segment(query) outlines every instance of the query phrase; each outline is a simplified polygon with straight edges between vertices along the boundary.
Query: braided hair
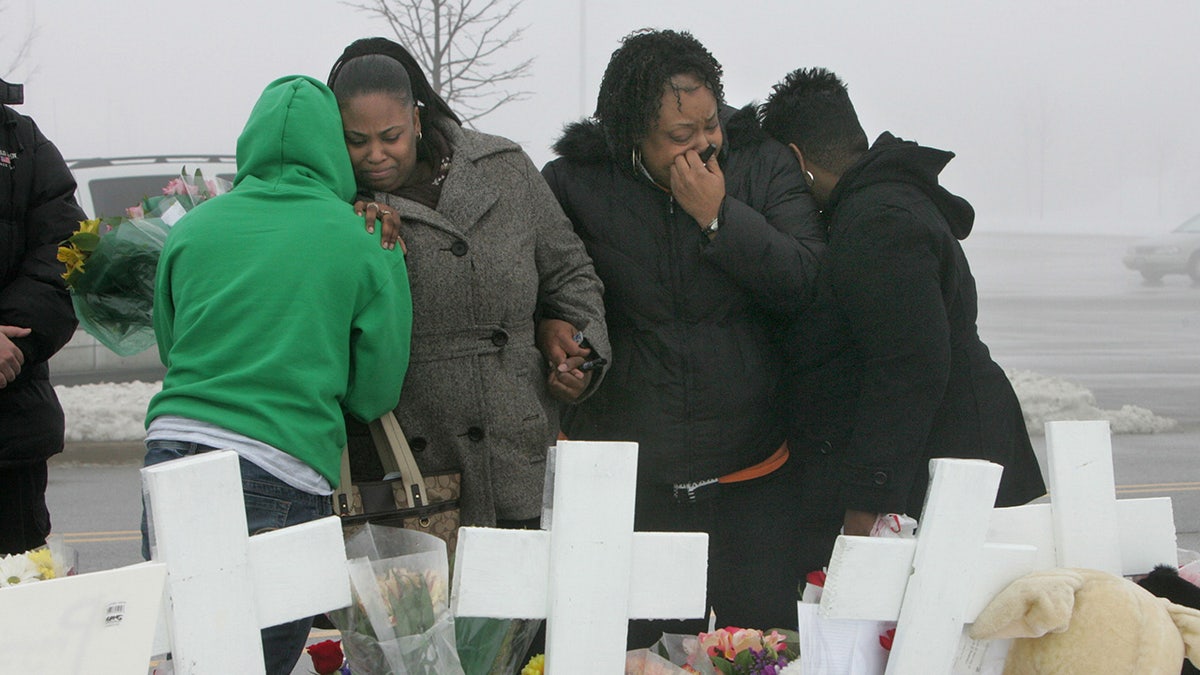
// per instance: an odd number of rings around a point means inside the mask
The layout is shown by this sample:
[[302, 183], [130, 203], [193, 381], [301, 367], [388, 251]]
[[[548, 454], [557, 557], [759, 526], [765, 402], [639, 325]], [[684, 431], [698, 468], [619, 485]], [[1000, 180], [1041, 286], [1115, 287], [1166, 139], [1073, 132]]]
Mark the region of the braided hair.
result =
[[403, 46], [386, 38], [378, 37], [357, 40], [348, 46], [332, 67], [327, 82], [340, 103], [359, 94], [370, 93], [384, 93], [401, 97], [404, 101], [415, 103], [422, 108], [422, 115], [429, 123], [444, 119], [461, 126], [461, 121], [444, 100], [432, 87], [419, 64]]
[[629, 158], [658, 119], [664, 88], [670, 85], [672, 77], [685, 74], [694, 76], [711, 91], [719, 104], [725, 103], [722, 82], [722, 67], [705, 47], [688, 32], [643, 29], [627, 35], [611, 57], [600, 86], [595, 116], [603, 131], [608, 153], [615, 164], [632, 173], [634, 169]]

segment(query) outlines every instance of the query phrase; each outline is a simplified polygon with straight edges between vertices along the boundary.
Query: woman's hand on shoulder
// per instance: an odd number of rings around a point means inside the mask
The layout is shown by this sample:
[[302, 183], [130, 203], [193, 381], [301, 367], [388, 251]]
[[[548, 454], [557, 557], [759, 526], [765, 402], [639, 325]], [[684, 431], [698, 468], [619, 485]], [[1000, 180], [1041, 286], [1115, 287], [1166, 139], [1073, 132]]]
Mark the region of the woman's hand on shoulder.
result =
[[393, 250], [398, 242], [405, 255], [407, 251], [406, 244], [400, 234], [401, 221], [398, 215], [386, 205], [358, 199], [354, 204], [355, 213], [364, 218], [366, 231], [372, 235], [375, 231], [375, 225], [377, 221], [382, 224], [381, 237], [381, 245], [383, 249]]

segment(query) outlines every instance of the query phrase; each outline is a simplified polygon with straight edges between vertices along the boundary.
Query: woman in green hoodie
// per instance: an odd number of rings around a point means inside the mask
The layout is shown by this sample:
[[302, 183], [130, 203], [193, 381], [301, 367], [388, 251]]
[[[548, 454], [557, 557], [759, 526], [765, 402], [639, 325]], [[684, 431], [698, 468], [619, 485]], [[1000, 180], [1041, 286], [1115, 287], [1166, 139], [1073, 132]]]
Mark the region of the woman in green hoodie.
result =
[[[332, 514], [331, 493], [339, 481], [341, 452], [346, 441], [343, 411], [363, 421], [378, 418], [396, 404], [407, 367], [411, 326], [411, 302], [404, 257], [361, 234], [361, 220], [350, 205], [356, 187], [335, 98], [326, 86], [309, 78], [296, 76], [277, 80], [264, 90], [237, 142], [238, 173], [231, 192], [197, 206], [171, 229], [157, 269], [154, 321], [161, 361], [168, 366], [161, 392], [152, 399], [147, 414], [147, 465], [219, 448], [235, 450], [240, 457], [249, 533], [293, 525]], [[303, 649], [312, 620], [303, 620], [263, 630], [265, 673], [290, 674]], [[153, 541], [144, 533], [144, 553]]]

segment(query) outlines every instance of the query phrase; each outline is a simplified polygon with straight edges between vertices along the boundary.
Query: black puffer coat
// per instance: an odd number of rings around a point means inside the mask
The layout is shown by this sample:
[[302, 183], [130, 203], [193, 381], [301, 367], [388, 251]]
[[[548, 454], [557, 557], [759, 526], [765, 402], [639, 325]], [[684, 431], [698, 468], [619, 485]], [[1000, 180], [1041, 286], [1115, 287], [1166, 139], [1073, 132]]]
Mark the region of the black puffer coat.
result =
[[86, 217], [74, 199], [76, 184], [59, 151], [42, 134], [32, 120], [5, 106], [0, 109], [0, 324], [33, 329], [29, 336], [12, 340], [24, 353], [24, 365], [16, 380], [0, 390], [0, 467], [41, 461], [63, 449], [64, 416], [48, 377], [47, 360], [70, 340], [77, 325], [70, 298], [61, 276], [65, 268], [57, 259], [57, 244], [69, 237]]
[[768, 338], [773, 326], [782, 325], [808, 301], [824, 239], [815, 206], [790, 151], [761, 133], [750, 108], [739, 111], [726, 107], [720, 114], [727, 142], [719, 159], [726, 181], [727, 196], [720, 210], [720, 231], [710, 242], [695, 220], [645, 177], [628, 172], [609, 161], [600, 127], [588, 122], [571, 125], [555, 147], [562, 157], [549, 163], [542, 171], [585, 245], [605, 288], [605, 306], [614, 362], [603, 384], [590, 399], [573, 408], [563, 428], [571, 439], [638, 441], [640, 484], [685, 482], [716, 477], [753, 465], [768, 456], [784, 438], [773, 395], [783, 360]]
[[836, 525], [841, 524], [841, 509], [919, 514], [928, 480], [929, 457], [982, 458], [1005, 466], [997, 504], [1018, 505], [1044, 494], [1044, 486], [1016, 396], [1002, 369], [994, 362], [977, 332], [977, 289], [959, 240], [970, 234], [975, 214], [969, 203], [939, 185], [938, 176], [954, 154], [904, 141], [884, 132], [866, 155], [841, 177], [825, 210], [829, 220], [829, 247], [813, 307], [794, 324], [790, 341], [793, 358], [787, 382], [793, 387], [791, 448], [805, 457], [804, 501], [819, 513], [836, 514]]

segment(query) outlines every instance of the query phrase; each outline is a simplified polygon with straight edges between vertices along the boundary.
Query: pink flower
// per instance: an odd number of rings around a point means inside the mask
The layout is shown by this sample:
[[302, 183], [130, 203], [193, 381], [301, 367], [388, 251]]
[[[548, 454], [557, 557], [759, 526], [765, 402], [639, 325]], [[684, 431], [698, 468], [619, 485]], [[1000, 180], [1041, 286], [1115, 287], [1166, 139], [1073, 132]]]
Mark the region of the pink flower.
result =
[[189, 193], [188, 186], [182, 178], [173, 178], [163, 189], [163, 195], [180, 195]]
[[129, 207], [126, 210], [126, 215], [130, 218], [138, 219], [145, 217], [144, 210], [140, 204], [135, 206]]

